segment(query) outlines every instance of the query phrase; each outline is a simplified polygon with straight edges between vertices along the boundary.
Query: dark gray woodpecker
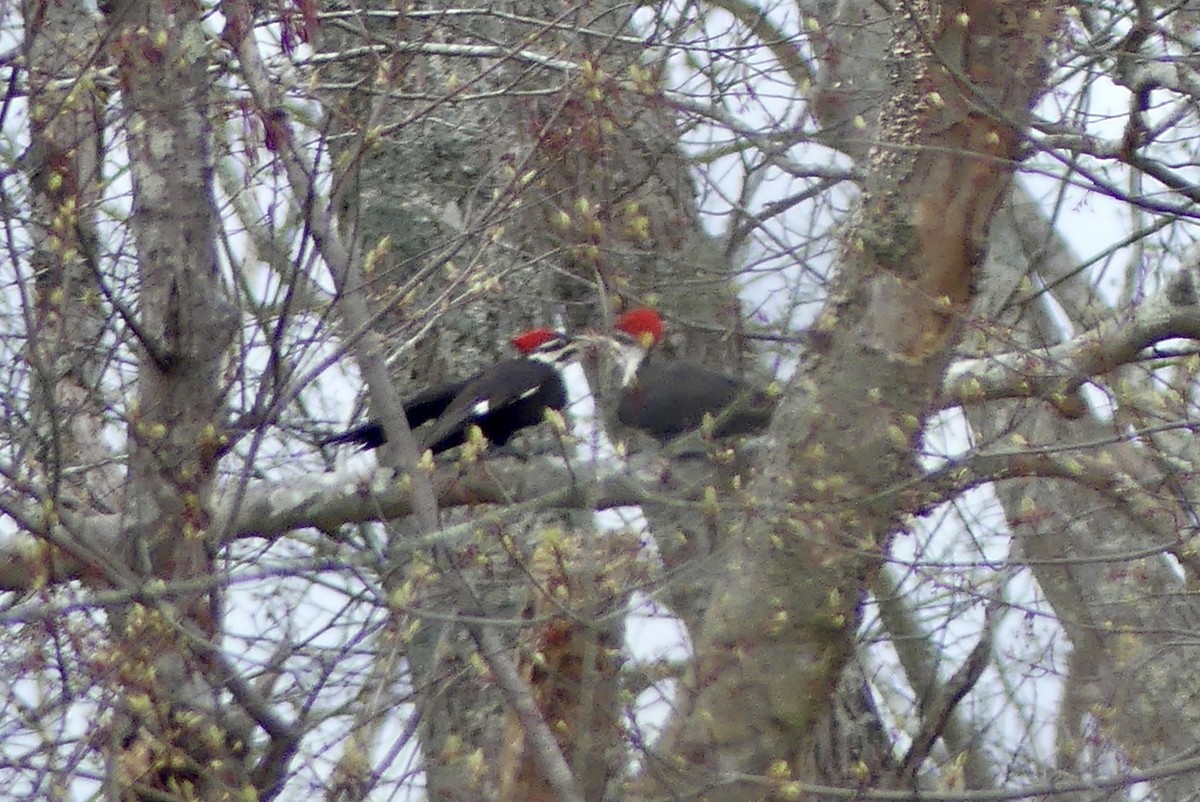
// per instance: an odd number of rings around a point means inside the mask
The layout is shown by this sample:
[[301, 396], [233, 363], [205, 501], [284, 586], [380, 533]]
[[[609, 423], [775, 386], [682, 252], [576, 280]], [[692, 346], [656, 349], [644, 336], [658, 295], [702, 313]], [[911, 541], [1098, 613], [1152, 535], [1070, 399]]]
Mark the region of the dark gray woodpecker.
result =
[[714, 427], [708, 434], [714, 437], [762, 433], [768, 425], [774, 406], [774, 397], [740, 380], [691, 362], [667, 359], [654, 351], [664, 338], [665, 326], [659, 314], [651, 308], [636, 308], [617, 317], [611, 337], [604, 337], [607, 346], [617, 354], [621, 392], [616, 415], [622, 424], [643, 431], [663, 443], [702, 427], [706, 415], [711, 416]]

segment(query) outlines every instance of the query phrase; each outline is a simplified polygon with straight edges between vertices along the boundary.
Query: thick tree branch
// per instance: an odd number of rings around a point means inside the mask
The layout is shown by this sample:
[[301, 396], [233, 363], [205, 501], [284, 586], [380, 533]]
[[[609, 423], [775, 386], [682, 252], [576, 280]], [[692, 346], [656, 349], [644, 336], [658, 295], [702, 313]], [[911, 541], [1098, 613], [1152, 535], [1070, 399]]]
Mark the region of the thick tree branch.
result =
[[948, 369], [937, 404], [938, 408], [1009, 398], [1042, 398], [1075, 417], [1084, 413], [1076, 393], [1082, 383], [1134, 361], [1144, 349], [1165, 340], [1180, 338], [1200, 340], [1200, 307], [1191, 270], [1178, 275], [1164, 292], [1137, 305], [1129, 316], [1108, 320], [1066, 342], [1054, 346], [1024, 350], [956, 362]]
[[[552, 457], [530, 461], [508, 458], [487, 459], [466, 468], [444, 464], [428, 477], [440, 508], [505, 505], [491, 516], [475, 517], [470, 526], [515, 519], [547, 509], [607, 509], [669, 499], [686, 504], [701, 498], [711, 472], [704, 462], [690, 459], [664, 472], [655, 454], [638, 456], [627, 472], [605, 473], [594, 467], [566, 464]], [[375, 475], [355, 477], [333, 474], [283, 482], [251, 481], [242, 489], [233, 485], [220, 490], [212, 503], [215, 533], [227, 533], [217, 547], [247, 537], [273, 539], [307, 526], [330, 532], [345, 524], [395, 520], [414, 513], [414, 482], [398, 479], [388, 470]], [[46, 553], [25, 544], [14, 541], [0, 552], [0, 590], [26, 591], [48, 581], [62, 582], [83, 577], [92, 562], [58, 548]], [[73, 528], [95, 553], [111, 553], [124, 535], [120, 515], [73, 516]], [[56, 535], [62, 527], [29, 510], [31, 523], [36, 523], [43, 539]], [[460, 528], [449, 528], [438, 534], [438, 541], [455, 538]]]
[[824, 771], [845, 782], [851, 767], [819, 763], [817, 736], [834, 713], [829, 694], [853, 651], [862, 596], [903, 514], [903, 499], [888, 492], [920, 476], [913, 455], [934, 397], [963, 333], [962, 320], [971, 305], [991, 221], [1010, 184], [1028, 114], [1047, 76], [1046, 44], [1057, 26], [1058, 8], [1049, 2], [1026, 5], [1024, 15], [1008, 15], [994, 2], [933, 3], [915, 0], [899, 4], [888, 61], [892, 85], [882, 111], [880, 136], [868, 162], [862, 203], [843, 240], [838, 277], [816, 322], [814, 355], [784, 392], [770, 431], [778, 442], [747, 489], [750, 495], [789, 501], [788, 510], [747, 516], [730, 549], [698, 642], [695, 696], [677, 727], [663, 738], [664, 772], [648, 765], [646, 794], [687, 793], [712, 800], [759, 793], [752, 785], [713, 792], [710, 784], [731, 773], [811, 778]]

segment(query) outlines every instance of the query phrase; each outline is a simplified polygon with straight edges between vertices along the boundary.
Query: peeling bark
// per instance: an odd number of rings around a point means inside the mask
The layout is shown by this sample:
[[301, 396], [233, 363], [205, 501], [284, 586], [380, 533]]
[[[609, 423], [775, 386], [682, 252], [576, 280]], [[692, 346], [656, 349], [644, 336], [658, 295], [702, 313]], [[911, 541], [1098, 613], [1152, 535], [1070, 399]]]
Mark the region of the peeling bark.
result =
[[[780, 442], [747, 494], [779, 504], [772, 512], [750, 514], [726, 555], [727, 570], [706, 619], [690, 709], [666, 742], [664, 769], [646, 778], [654, 790], [680, 792], [680, 782], [703, 798], [774, 798], [775, 791], [735, 777], [769, 775], [784, 780], [818, 776], [812, 735], [831, 712], [832, 691], [853, 649], [861, 600], [906, 506], [895, 490], [918, 475], [910, 456], [961, 331], [961, 317], [971, 300], [991, 218], [1011, 180], [1021, 128], [1047, 74], [1046, 44], [1059, 19], [1054, 3], [1029, 4], [1021, 17], [1009, 16], [1001, 4], [909, 5], [909, 13], [898, 18], [890, 56], [892, 95], [881, 115], [881, 140], [869, 159], [863, 202], [845, 237], [838, 280], [819, 320], [820, 352], [785, 392], [771, 432]], [[720, 791], [703, 790], [716, 781]]]

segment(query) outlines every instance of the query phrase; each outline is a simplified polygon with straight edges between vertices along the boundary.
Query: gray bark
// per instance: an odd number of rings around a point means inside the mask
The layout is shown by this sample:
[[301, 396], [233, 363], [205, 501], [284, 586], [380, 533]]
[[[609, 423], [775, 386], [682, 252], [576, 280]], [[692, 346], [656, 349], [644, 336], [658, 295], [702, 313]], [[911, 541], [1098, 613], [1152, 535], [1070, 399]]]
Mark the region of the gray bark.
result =
[[101, 437], [102, 417], [107, 402], [99, 385], [108, 355], [100, 343], [105, 321], [102, 306], [88, 298], [96, 293], [98, 280], [112, 287], [113, 274], [100, 274], [96, 218], [101, 182], [101, 127], [104, 97], [99, 90], [88, 91], [75, 84], [81, 65], [95, 60], [100, 39], [97, 22], [82, 3], [25, 3], [24, 11], [30, 94], [41, 113], [33, 115], [26, 171], [34, 191], [32, 223], [35, 240], [32, 267], [34, 279], [25, 313], [32, 332], [26, 354], [34, 384], [37, 444], [30, 444], [47, 477], [46, 495], [56, 503], [71, 502], [101, 512], [115, 512], [120, 506], [120, 475]]
[[791, 777], [821, 777], [814, 736], [832, 711], [830, 692], [852, 654], [860, 602], [905, 505], [895, 490], [918, 476], [910, 454], [932, 399], [930, 383], [938, 384], [961, 335], [959, 316], [969, 305], [992, 215], [1008, 189], [1012, 169], [992, 157], [1015, 152], [1019, 132], [1000, 119], [965, 112], [968, 102], [948, 76], [950, 69], [982, 78], [971, 88], [1005, 110], [1003, 120], [1025, 120], [1048, 70], [1042, 48], [1055, 29], [1052, 8], [1041, 5], [1020, 23], [973, 10], [969, 32], [927, 25], [937, 15], [928, 5], [916, 4], [897, 18], [888, 57], [890, 95], [880, 115], [880, 147], [870, 153], [862, 202], [840, 253], [838, 279], [815, 326], [818, 351], [784, 393], [771, 433], [778, 441], [747, 490], [752, 498], [772, 499], [774, 510], [748, 516], [723, 560], [724, 569], [698, 645], [695, 697], [666, 744], [671, 769], [646, 778], [655, 791], [689, 789], [703, 798], [771, 798], [774, 793], [742, 778], [785, 765]]
[[[126, 321], [136, 342], [138, 358], [138, 403], [128, 429], [130, 452], [125, 509], [126, 559], [130, 575], [167, 582], [207, 579], [214, 569], [204, 543], [211, 520], [209, 505], [220, 446], [217, 430], [226, 420], [218, 372], [234, 323], [219, 276], [216, 252], [216, 209], [212, 190], [211, 107], [206, 36], [201, 28], [199, 5], [185, 2], [169, 10], [159, 4], [131, 1], [108, 4], [106, 40], [121, 89], [122, 123], [128, 138], [133, 184], [132, 234], [137, 254], [138, 308]], [[156, 793], [187, 787], [212, 800], [234, 794], [249, 781], [241, 757], [247, 741], [219, 701], [223, 689], [207, 668], [219, 625], [220, 598], [212, 591], [180, 594], [172, 605], [141, 614], [137, 608], [114, 617], [123, 669], [119, 674], [127, 702], [111, 735], [111, 780], [123, 799], [153, 798]], [[151, 700], [147, 708], [132, 703], [143, 693]], [[145, 765], [146, 751], [160, 757]], [[200, 737], [212, 729], [219, 737]]]
[[[995, 490], [1012, 525], [1015, 537], [1074, 648], [1060, 738], [1060, 768], [1080, 771], [1072, 756], [1079, 751], [1082, 719], [1095, 704], [1108, 711], [1106, 732], [1125, 752], [1151, 764], [1184, 753], [1195, 732], [1195, 706], [1178, 702], [1195, 696], [1186, 666], [1195, 656], [1167, 633], [1188, 630], [1198, 614], [1163, 555], [1149, 556], [1117, 571], [1123, 554], [1152, 552], [1174, 543], [1174, 534], [1159, 522], [1189, 515], [1185, 509], [1156, 511], [1152, 519], [1105, 511], [1113, 502], [1096, 496], [1083, 482], [1032, 480], [999, 482]], [[981, 294], [973, 314], [982, 326], [1003, 332], [1010, 349], [1030, 351], [1057, 343], [1061, 337], [1045, 306], [1020, 290], [1034, 276], [1051, 287], [1076, 328], [1093, 326], [1105, 318], [1103, 306], [1076, 267], [1077, 261], [1022, 186], [1017, 184], [992, 229]], [[1093, 443], [1111, 437], [1111, 428], [1088, 413], [1080, 420], [1066, 419], [1061, 410], [1079, 410], [1074, 384], [1063, 384], [1070, 405], [1051, 406], [1041, 401], [972, 405], [965, 410], [980, 444], [999, 443], [1017, 433], [1033, 444]], [[825, 125], [825, 142], [852, 155], [861, 153], [865, 138], [855, 134], [854, 115], [863, 115], [871, 132], [875, 101], [884, 83], [870, 59], [838, 59], [836, 69], [823, 70], [816, 101]], [[812, 10], [828, 33], [831, 51], [868, 52], [880, 47], [882, 13], [871, 3], [813, 4]], [[1162, 463], [1124, 444], [1094, 449], [1081, 446], [1075, 455], [1115, 463], [1117, 476], [1152, 493], [1169, 480]], [[1173, 776], [1156, 784], [1165, 799], [1188, 798], [1196, 793], [1193, 780]], [[1112, 554], [1111, 561], [1087, 559], [1101, 554]], [[1037, 525], [1019, 523], [1036, 517]]]

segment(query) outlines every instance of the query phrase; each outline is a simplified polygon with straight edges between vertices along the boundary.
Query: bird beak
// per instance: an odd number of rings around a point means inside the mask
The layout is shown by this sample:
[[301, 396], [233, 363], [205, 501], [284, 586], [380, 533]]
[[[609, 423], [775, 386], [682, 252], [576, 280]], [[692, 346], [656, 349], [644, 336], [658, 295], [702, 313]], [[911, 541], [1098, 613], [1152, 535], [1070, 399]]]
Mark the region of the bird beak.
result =
[[593, 351], [599, 348], [611, 348], [613, 344], [610, 338], [604, 335], [588, 332], [575, 335], [574, 338], [586, 350]]

